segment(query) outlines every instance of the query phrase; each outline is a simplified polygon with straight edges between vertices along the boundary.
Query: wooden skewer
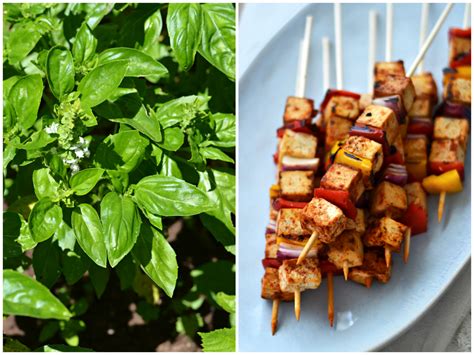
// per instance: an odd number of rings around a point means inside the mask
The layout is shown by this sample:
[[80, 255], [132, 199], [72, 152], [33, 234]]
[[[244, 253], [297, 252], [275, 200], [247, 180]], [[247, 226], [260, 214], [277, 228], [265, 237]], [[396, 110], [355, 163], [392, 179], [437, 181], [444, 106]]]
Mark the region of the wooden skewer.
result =
[[445, 203], [446, 193], [445, 191], [442, 191], [440, 194], [439, 202], [438, 207], [438, 223], [442, 223], [441, 222], [443, 216]]
[[324, 92], [326, 92], [330, 87], [330, 42], [328, 37], [323, 37], [322, 40], [323, 60], [322, 59], [323, 67], [323, 84]]
[[372, 284], [373, 279], [371, 276], [369, 279], [368, 277], [365, 281], [365, 286], [368, 288], [370, 288]]
[[[428, 24], [429, 6], [429, 3], [423, 3], [422, 5], [422, 9], [420, 23], [419, 47], [420, 51], [421, 50], [426, 37], [427, 28]], [[418, 69], [418, 73], [423, 73], [424, 60], [422, 59], [419, 65]]]
[[343, 263], [343, 269], [345, 281], [349, 280], [348, 279], [349, 268], [348, 263], [349, 262], [345, 261]]
[[411, 228], [408, 228], [405, 238], [404, 249], [404, 253], [403, 257], [404, 263], [407, 263], [409, 258], [410, 250], [411, 232]]
[[338, 90], [343, 90], [343, 68], [342, 59], [343, 55], [342, 40], [341, 15], [341, 3], [334, 3], [334, 14], [335, 34], [335, 38], [336, 72], [336, 86]]
[[313, 232], [311, 236], [307, 242], [306, 243], [302, 251], [299, 256], [297, 261], [297, 265], [301, 263], [304, 260], [316, 241], [317, 237], [317, 236], [316, 232]]
[[387, 268], [389, 268], [391, 263], [391, 250], [387, 247], [385, 247], [385, 256], [386, 264]]
[[386, 6], [386, 41], [385, 46], [386, 44], [385, 53], [385, 61], [387, 62], [391, 61], [392, 56], [393, 30], [393, 4], [391, 3], [387, 3]]
[[307, 70], [309, 59], [309, 53], [311, 41], [311, 32], [313, 20], [313, 16], [307, 16], [306, 19], [304, 38], [303, 39], [300, 46], [300, 68], [298, 72], [299, 76], [297, 83], [298, 83], [297, 87], [296, 96], [300, 97], [304, 97], [306, 88]]
[[274, 335], [276, 332], [278, 324], [278, 316], [280, 301], [279, 299], [274, 299], [273, 301], [272, 310], [271, 327], [272, 331], [272, 335]]
[[374, 68], [376, 55], [377, 27], [377, 12], [372, 9], [369, 13], [369, 35], [368, 58], [368, 92], [371, 92], [373, 88], [373, 84]]
[[463, 27], [466, 28], [470, 27], [469, 25], [470, 19], [471, 5], [470, 1], [466, 3], [465, 8], [464, 16]]
[[333, 273], [331, 272], [327, 274], [328, 288], [328, 319], [331, 327], [333, 327], [334, 321], [334, 294], [333, 277]]
[[302, 291], [298, 290], [294, 292], [295, 299], [294, 297], [295, 305], [294, 303], [295, 309], [295, 314], [296, 318], [299, 322], [300, 318], [301, 310], [301, 292]]

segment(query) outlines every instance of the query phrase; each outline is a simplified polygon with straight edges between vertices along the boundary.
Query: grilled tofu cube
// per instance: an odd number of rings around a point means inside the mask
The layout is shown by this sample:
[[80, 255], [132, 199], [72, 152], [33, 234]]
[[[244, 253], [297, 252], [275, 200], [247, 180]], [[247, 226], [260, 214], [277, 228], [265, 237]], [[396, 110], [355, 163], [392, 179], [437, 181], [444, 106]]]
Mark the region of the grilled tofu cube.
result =
[[314, 101], [311, 99], [290, 96], [287, 98], [283, 120], [285, 124], [296, 120], [305, 120], [310, 122], [314, 115]]
[[363, 264], [363, 244], [360, 235], [354, 230], [346, 230], [337, 238], [335, 242], [331, 243], [328, 250], [328, 257], [329, 261], [339, 268], [343, 268], [345, 261], [349, 267], [354, 267], [359, 266]]
[[390, 279], [391, 275], [391, 266], [387, 267], [383, 251], [377, 250], [367, 250], [364, 255], [364, 261], [363, 265], [360, 269], [369, 273], [375, 277], [379, 281], [383, 283], [387, 283]]
[[407, 198], [405, 190], [401, 187], [390, 182], [384, 181], [376, 187], [376, 188], [373, 192], [373, 196], [371, 206], [371, 214], [378, 216], [388, 216], [394, 218], [398, 218], [402, 216], [407, 208]]
[[411, 117], [431, 117], [432, 112], [433, 108], [432, 101], [428, 98], [424, 97], [426, 98], [416, 98], [408, 114]]
[[457, 60], [462, 56], [466, 54], [471, 52], [471, 38], [456, 36], [450, 36], [449, 47], [449, 63], [451, 63], [456, 60]]
[[338, 141], [343, 139], [347, 137], [352, 126], [352, 121], [344, 118], [336, 117], [338, 116], [332, 116], [328, 121], [326, 127], [326, 132], [325, 143], [326, 147], [331, 147]]
[[366, 229], [366, 226], [365, 213], [363, 209], [357, 209], [357, 215], [355, 220], [349, 219], [348, 219], [346, 227], [346, 229], [350, 230], [354, 230], [357, 233], [361, 235], [365, 233]]
[[282, 292], [280, 288], [280, 283], [278, 269], [267, 267], [269, 268], [265, 268], [265, 273], [262, 279], [262, 288], [261, 297], [265, 299], [271, 299], [269, 300], [279, 299], [285, 301], [292, 301], [294, 298], [294, 293]]
[[359, 105], [359, 101], [352, 97], [335, 95], [330, 98], [330, 99], [325, 108], [323, 114], [326, 120], [326, 121], [333, 117], [338, 117], [347, 119], [352, 121], [356, 119], [360, 112]]
[[397, 76], [390, 76], [383, 80], [376, 81], [374, 85], [374, 98], [391, 96], [395, 95], [399, 95], [402, 99], [403, 104], [407, 113], [410, 110], [415, 98], [415, 89], [413, 83], [410, 78]]
[[427, 159], [427, 140], [425, 136], [415, 136], [412, 138], [407, 138], [404, 143], [405, 159], [407, 163], [410, 162], [417, 163]]
[[405, 159], [405, 155], [403, 138], [400, 132], [395, 139], [393, 146], [396, 150], [396, 151], [400, 153], [403, 158], [404, 161]]
[[459, 78], [451, 78], [444, 87], [443, 96], [444, 99], [451, 102], [458, 103], [468, 106], [472, 105], [471, 104], [471, 82], [469, 79]]
[[303, 241], [311, 235], [310, 231], [302, 225], [303, 209], [293, 208], [284, 208], [279, 211], [277, 219], [277, 236], [292, 240], [299, 241]]
[[359, 101], [359, 106], [360, 110], [365, 110], [365, 108], [371, 104], [372, 104], [372, 93], [363, 93], [365, 94], [361, 94]]
[[266, 234], [265, 237], [266, 241], [265, 246], [265, 258], [277, 258], [278, 244], [277, 246], [276, 234], [272, 233], [270, 234]]
[[280, 146], [280, 154], [282, 157], [286, 155], [297, 158], [313, 158], [316, 156], [317, 148], [317, 138], [312, 135], [304, 133], [295, 132], [291, 130], [286, 130], [281, 141]]
[[282, 171], [280, 174], [280, 178], [281, 196], [285, 199], [292, 201], [310, 201], [313, 195], [314, 185], [314, 172], [310, 171]]
[[346, 229], [347, 219], [341, 209], [326, 200], [319, 198], [314, 198], [304, 207], [302, 214], [302, 225], [308, 230], [316, 232], [320, 241], [324, 243], [331, 243]]
[[415, 88], [416, 98], [429, 98], [432, 104], [436, 104], [438, 100], [438, 96], [437, 87], [436, 83], [431, 73], [420, 73], [422, 74], [413, 75], [411, 78]]
[[419, 182], [413, 182], [415, 183], [411, 183], [404, 186], [407, 196], [407, 201], [408, 205], [413, 204], [420, 206], [426, 211], [427, 209], [427, 198], [426, 193], [423, 188], [421, 183]]
[[280, 287], [283, 292], [289, 292], [302, 291], [306, 289], [317, 289], [321, 283], [321, 272], [316, 258], [305, 258], [301, 264], [297, 265], [297, 259], [292, 259], [284, 260], [282, 264], [278, 270], [280, 282]]
[[347, 166], [340, 164], [336, 163], [331, 165], [327, 172], [322, 178], [320, 183], [320, 187], [330, 190], [339, 190], [348, 191], [352, 201], [356, 203], [364, 191], [363, 177], [360, 171]]
[[434, 140], [432, 144], [429, 159], [429, 163], [450, 163], [459, 162], [463, 163], [465, 155], [464, 151], [461, 145], [457, 141], [453, 140], [443, 139], [445, 140]]
[[348, 277], [350, 280], [363, 285], [367, 287], [370, 287], [372, 283], [373, 279], [373, 275], [369, 271], [363, 270], [361, 268], [355, 267], [357, 268], [352, 268], [350, 269]]
[[364, 235], [363, 239], [364, 243], [367, 247], [387, 247], [391, 250], [396, 252], [400, 251], [400, 248], [406, 233], [408, 231], [408, 227], [396, 221], [389, 217], [383, 217], [371, 225], [368, 229]]
[[371, 161], [373, 165], [372, 169], [374, 173], [375, 172], [379, 171], [383, 163], [383, 152], [382, 145], [376, 142], [364, 137], [360, 136], [350, 136], [346, 141], [342, 148], [349, 153], [357, 156], [363, 158], [367, 159]]
[[390, 62], [379, 62], [375, 63], [374, 70], [374, 81], [378, 81], [383, 80], [389, 76], [399, 76], [406, 77], [403, 60], [398, 61]]
[[435, 139], [449, 139], [458, 141], [464, 150], [466, 150], [467, 140], [468, 142], [469, 126], [467, 119], [443, 117], [435, 117], [433, 137]]
[[375, 128], [380, 129], [385, 132], [387, 141], [389, 145], [392, 145], [395, 139], [398, 134], [399, 127], [397, 119], [393, 111], [386, 107], [374, 105], [369, 105], [359, 117], [356, 122], [357, 125], [367, 126]]

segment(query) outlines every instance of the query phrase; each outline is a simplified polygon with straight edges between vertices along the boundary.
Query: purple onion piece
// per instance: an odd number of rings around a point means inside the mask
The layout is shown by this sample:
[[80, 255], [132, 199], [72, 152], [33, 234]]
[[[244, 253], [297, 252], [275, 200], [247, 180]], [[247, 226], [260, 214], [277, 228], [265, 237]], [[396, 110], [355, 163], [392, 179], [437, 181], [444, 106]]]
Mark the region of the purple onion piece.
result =
[[458, 118], [462, 118], [471, 119], [471, 109], [461, 104], [449, 102], [450, 101], [444, 101], [435, 109], [435, 116], [441, 116]]
[[392, 96], [390, 96], [379, 98], [373, 99], [372, 104], [381, 106], [389, 108], [394, 112], [399, 124], [403, 124], [407, 121], [405, 119], [407, 114], [401, 101], [401, 100], [400, 96], [396, 95]]

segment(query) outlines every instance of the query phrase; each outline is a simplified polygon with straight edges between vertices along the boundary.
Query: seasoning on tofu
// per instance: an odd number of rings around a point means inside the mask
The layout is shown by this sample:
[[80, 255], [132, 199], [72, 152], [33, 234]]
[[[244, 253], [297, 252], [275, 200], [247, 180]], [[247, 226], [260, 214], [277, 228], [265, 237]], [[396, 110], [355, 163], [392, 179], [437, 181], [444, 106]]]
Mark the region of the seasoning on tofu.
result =
[[433, 107], [432, 101], [428, 98], [416, 98], [408, 114], [409, 117], [421, 117], [419, 118], [427, 117], [431, 117], [432, 113]]
[[391, 109], [382, 106], [370, 105], [364, 111], [357, 120], [356, 123], [358, 125], [367, 126], [375, 128], [380, 129], [385, 132], [385, 136], [389, 145], [393, 144], [396, 138], [399, 133], [399, 128], [397, 119], [394, 113]]
[[421, 181], [427, 174], [427, 162], [428, 158], [427, 149], [427, 140], [426, 136], [420, 135], [415, 135], [411, 136], [409, 135], [405, 141], [404, 146], [406, 165], [407, 173], [408, 171], [409, 181]]
[[358, 157], [360, 157], [369, 160], [372, 164], [372, 170], [374, 173], [379, 171], [383, 163], [383, 154], [382, 145], [367, 138], [359, 136], [350, 136], [346, 141], [342, 147], [343, 150]]
[[401, 245], [408, 230], [408, 227], [400, 223], [389, 217], [383, 217], [375, 221], [367, 230], [363, 237], [364, 245], [368, 247], [383, 247], [392, 251], [399, 252]]
[[385, 79], [390, 76], [396, 76], [405, 77], [406, 75], [404, 67], [404, 62], [401, 60], [397, 61], [389, 62], [379, 62], [375, 63], [374, 70], [374, 81], [380, 81]]
[[332, 147], [336, 142], [346, 138], [353, 124], [351, 120], [335, 116], [328, 119], [326, 127], [326, 132], [325, 141], [326, 147]]
[[265, 245], [265, 258], [277, 258], [277, 254], [278, 248], [276, 234], [272, 233], [265, 235], [266, 242]]
[[371, 207], [370, 212], [376, 216], [388, 216], [396, 219], [402, 216], [407, 208], [407, 197], [404, 188], [387, 181], [384, 181], [378, 185], [373, 192]]
[[336, 241], [330, 244], [327, 252], [328, 260], [334, 264], [337, 267], [341, 269], [345, 267], [351, 268], [362, 265], [363, 261], [363, 245], [360, 234], [353, 230], [345, 230], [336, 240]]
[[352, 201], [356, 203], [364, 191], [364, 187], [363, 182], [362, 173], [358, 170], [342, 164], [335, 163], [330, 167], [326, 173], [322, 178], [320, 184], [321, 187], [330, 190], [339, 190], [348, 191]]
[[337, 95], [333, 95], [329, 100], [324, 110], [323, 114], [326, 121], [333, 117], [338, 117], [347, 119], [353, 121], [358, 117], [360, 110], [359, 105], [359, 101], [353, 97]]
[[432, 141], [431, 151], [429, 157], [430, 172], [434, 174], [440, 174], [452, 169], [457, 169], [462, 179], [464, 175], [464, 163], [465, 153], [460, 143], [454, 140], [446, 139], [441, 139]]
[[410, 110], [415, 98], [415, 89], [413, 83], [410, 78], [406, 77], [394, 76], [389, 76], [383, 80], [376, 81], [374, 85], [374, 98], [384, 97], [389, 96], [395, 95], [399, 95], [402, 99], [403, 104], [407, 113]]
[[427, 198], [426, 193], [423, 188], [421, 183], [419, 182], [414, 182], [404, 186], [407, 195], [407, 199], [408, 205], [413, 204], [420, 206], [423, 210], [427, 211]]
[[321, 283], [321, 272], [316, 258], [306, 258], [298, 265], [296, 259], [292, 259], [284, 260], [282, 264], [278, 270], [280, 283], [280, 287], [283, 292], [288, 292], [303, 291], [307, 289], [317, 289]]
[[443, 98], [448, 101], [462, 104], [467, 106], [471, 106], [471, 80], [462, 78], [450, 78], [447, 83], [444, 87], [443, 94]]
[[287, 98], [284, 115], [283, 117], [284, 123], [289, 123], [293, 121], [300, 120], [311, 121], [314, 116], [314, 100], [306, 98], [294, 97], [291, 96]]
[[349, 276], [349, 278], [355, 281], [367, 285], [364, 281], [370, 276], [375, 277], [379, 281], [383, 283], [387, 283], [390, 279], [391, 275], [391, 265], [387, 266], [385, 262], [384, 256], [382, 251], [375, 249], [365, 250], [363, 266], [351, 269]]
[[312, 197], [313, 193], [314, 185], [314, 172], [310, 171], [282, 171], [280, 174], [280, 180], [281, 196], [286, 199], [293, 201], [310, 201]]
[[278, 214], [277, 221], [277, 236], [286, 238], [286, 239], [298, 241], [303, 241], [311, 235], [311, 231], [302, 224], [303, 210], [298, 208], [281, 208]]
[[286, 130], [281, 140], [280, 147], [280, 156], [289, 156], [297, 158], [313, 158], [316, 156], [317, 146], [317, 138], [314, 136], [309, 134], [297, 132], [290, 130]]
[[454, 140], [459, 142], [465, 152], [468, 139], [469, 129], [469, 124], [467, 119], [444, 117], [440, 116], [435, 118], [434, 125], [433, 138], [442, 140], [447, 139]]
[[349, 230], [353, 230], [361, 235], [365, 233], [366, 229], [366, 218], [365, 213], [363, 209], [358, 208], [357, 210], [357, 214], [355, 220], [349, 219], [347, 221], [346, 229]]
[[280, 283], [278, 269], [269, 267], [265, 268], [265, 273], [261, 281], [262, 287], [261, 298], [273, 300], [278, 299], [284, 301], [293, 301], [294, 297], [294, 293], [282, 292], [280, 287]]
[[438, 92], [436, 83], [431, 73], [419, 73], [421, 74], [416, 74], [411, 77], [413, 83], [415, 88], [416, 98], [428, 98], [432, 104], [436, 104], [438, 101]]

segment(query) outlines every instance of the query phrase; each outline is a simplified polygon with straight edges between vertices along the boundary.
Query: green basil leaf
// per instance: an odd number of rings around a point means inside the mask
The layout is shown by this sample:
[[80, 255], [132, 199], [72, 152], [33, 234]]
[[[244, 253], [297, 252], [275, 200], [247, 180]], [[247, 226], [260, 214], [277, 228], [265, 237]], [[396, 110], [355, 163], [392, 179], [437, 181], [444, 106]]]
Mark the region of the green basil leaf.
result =
[[156, 142], [161, 142], [162, 138], [159, 120], [153, 115], [149, 116], [146, 111], [145, 107], [142, 106], [136, 115], [131, 119], [124, 118], [114, 119], [110, 119], [110, 121], [125, 124], [137, 130], [141, 133], [147, 136], [152, 140]]
[[33, 151], [39, 150], [45, 147], [49, 144], [56, 140], [56, 138], [51, 136], [43, 130], [35, 132], [34, 132], [26, 142], [17, 145], [17, 148], [26, 150]]
[[132, 77], [151, 77], [151, 81], [155, 82], [160, 78], [168, 76], [168, 71], [166, 67], [147, 54], [139, 50], [130, 48], [121, 47], [117, 48], [113, 48], [103, 51], [99, 56], [99, 63], [102, 64], [112, 63], [118, 61], [126, 61], [128, 64], [125, 76]]
[[43, 92], [43, 82], [41, 76], [37, 74], [26, 76], [16, 82], [11, 89], [9, 96], [9, 100], [15, 113], [19, 126], [25, 130], [33, 126], [37, 119], [38, 112]]
[[160, 9], [159, 9], [149, 17], [145, 22], [144, 27], [145, 33], [143, 45], [142, 50], [153, 58], [158, 59], [160, 56], [160, 35], [162, 31], [162, 27], [163, 23]]
[[166, 176], [170, 176], [175, 177], [179, 179], [182, 179], [182, 174], [180, 169], [177, 163], [169, 154], [165, 153], [163, 153], [160, 170], [160, 175]]
[[17, 340], [4, 336], [3, 352], [31, 352], [31, 349], [26, 346]]
[[187, 216], [194, 215], [208, 211], [215, 208], [215, 204], [206, 193], [194, 186], [182, 180], [172, 177], [156, 175], [146, 177], [140, 180], [135, 188], [134, 197], [138, 204], [150, 213], [162, 216]]
[[97, 164], [104, 169], [113, 170], [117, 170], [120, 172], [129, 172], [136, 168], [142, 160], [144, 156], [145, 150], [149, 143], [148, 139], [143, 137], [136, 131], [125, 131], [114, 135], [108, 136], [98, 147], [94, 159]]
[[11, 145], [6, 145], [4, 150], [3, 153], [3, 168], [4, 174], [6, 177], [6, 171], [10, 162], [15, 158], [16, 154], [16, 149], [13, 145], [9, 144]]
[[202, 339], [202, 347], [204, 352], [235, 352], [235, 328], [222, 328], [206, 333], [198, 332]]
[[175, 287], [178, 274], [178, 266], [175, 253], [173, 249], [162, 234], [157, 230], [149, 226], [142, 224], [141, 232], [137, 242], [132, 250], [132, 254], [147, 275], [170, 297], [172, 297]]
[[52, 287], [61, 275], [60, 266], [60, 257], [58, 248], [49, 240], [38, 244], [35, 248], [33, 252], [33, 268], [36, 276], [36, 280], [40, 282], [48, 288]]
[[176, 151], [183, 145], [184, 141], [184, 134], [179, 127], [170, 127], [166, 128], [163, 132], [163, 141], [157, 145], [161, 146], [160, 147], [169, 151]]
[[81, 196], [85, 195], [90, 192], [101, 178], [103, 174], [104, 170], [99, 168], [91, 168], [85, 169], [80, 171], [71, 177], [70, 182], [71, 189], [75, 192], [76, 195]]
[[201, 35], [201, 5], [197, 3], [170, 3], [168, 8], [167, 23], [167, 28], [169, 33], [171, 46], [181, 68], [187, 71], [192, 67], [196, 53], [198, 48]]
[[91, 108], [98, 105], [108, 99], [120, 85], [127, 71], [128, 61], [119, 60], [101, 65], [89, 72], [79, 83], [78, 90], [81, 94], [81, 104], [85, 107], [89, 107]]
[[32, 176], [34, 189], [36, 197], [40, 200], [48, 197], [53, 201], [57, 201], [59, 197], [59, 191], [60, 187], [58, 182], [51, 176], [49, 168], [43, 168], [34, 171]]
[[214, 298], [215, 300], [221, 308], [223, 308], [226, 312], [230, 313], [234, 313], [236, 312], [235, 303], [235, 295], [229, 295], [223, 292], [218, 292], [216, 296]]
[[136, 241], [140, 231], [141, 220], [134, 202], [130, 197], [121, 196], [114, 192], [109, 192], [103, 199], [100, 205], [100, 211], [104, 234], [105, 242], [109, 263], [111, 267], [115, 267], [131, 250]]
[[206, 60], [226, 75], [233, 81], [235, 80], [235, 10], [233, 4], [229, 3], [210, 3], [202, 5], [202, 14], [203, 27], [200, 46], [198, 51]]
[[34, 205], [28, 220], [28, 224], [33, 240], [38, 243], [49, 239], [55, 232], [59, 226], [62, 220], [62, 209], [49, 198], [43, 198]]
[[74, 230], [63, 220], [60, 224], [56, 232], [55, 231], [54, 239], [58, 241], [58, 244], [62, 251], [70, 250], [73, 251], [75, 246], [76, 238], [75, 233], [74, 235]]
[[214, 147], [202, 147], [201, 149], [200, 147], [200, 152], [204, 158], [214, 160], [218, 160], [226, 162], [234, 163], [234, 160], [219, 149]]
[[78, 242], [84, 252], [98, 265], [104, 268], [107, 266], [107, 253], [105, 245], [102, 226], [98, 215], [95, 209], [91, 205], [85, 204], [80, 204], [72, 213], [72, 226]]
[[84, 273], [88, 270], [89, 264], [88, 260], [83, 260], [84, 258], [80, 255], [71, 250], [69, 250], [61, 254], [61, 260], [62, 270], [65, 277], [68, 285], [72, 285], [79, 281], [83, 277]]
[[180, 122], [189, 120], [195, 117], [198, 112], [208, 109], [209, 96], [199, 95], [198, 96], [192, 95], [172, 100], [160, 105], [156, 111], [156, 116], [159, 120], [164, 130], [165, 129], [174, 125]]
[[59, 47], [54, 47], [49, 50], [46, 61], [46, 74], [50, 89], [54, 96], [59, 100], [65, 95], [70, 93], [74, 89], [75, 83], [75, 73], [73, 59], [71, 52], [65, 48]]
[[44, 319], [56, 319], [67, 320], [72, 316], [68, 309], [44, 286], [35, 280], [21, 273], [11, 270], [3, 270], [3, 313], [5, 314], [25, 316]]
[[95, 291], [98, 298], [101, 298], [102, 295], [105, 290], [110, 276], [110, 272], [108, 268], [101, 268], [97, 266], [93, 263], [89, 268], [89, 275], [93, 286]]
[[235, 115], [220, 113], [210, 115], [215, 123], [215, 133], [218, 139], [218, 140], [210, 142], [210, 144], [220, 147], [234, 147], [236, 144], [236, 119]]
[[86, 22], [84, 22], [79, 29], [75, 37], [74, 42], [72, 48], [72, 52], [76, 65], [79, 65], [92, 59], [95, 53], [97, 45], [97, 39], [93, 35], [91, 31]]
[[38, 42], [42, 36], [44, 32], [39, 26], [36, 26], [34, 22], [27, 21], [29, 22], [22, 22], [14, 24], [9, 34], [8, 43], [8, 57], [10, 64], [15, 64], [21, 61], [31, 52]]

